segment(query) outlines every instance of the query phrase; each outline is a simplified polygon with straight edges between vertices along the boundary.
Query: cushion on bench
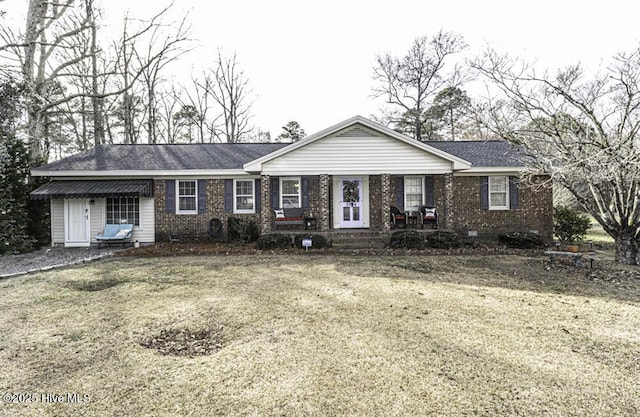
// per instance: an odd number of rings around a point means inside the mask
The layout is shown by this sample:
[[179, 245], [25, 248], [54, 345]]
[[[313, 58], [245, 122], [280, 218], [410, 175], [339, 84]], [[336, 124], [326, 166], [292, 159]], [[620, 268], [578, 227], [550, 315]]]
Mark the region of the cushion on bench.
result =
[[133, 228], [133, 224], [106, 224], [103, 233], [95, 238], [99, 241], [111, 241], [126, 240], [131, 239], [132, 232]]
[[304, 224], [304, 209], [300, 208], [285, 208], [283, 209], [278, 209], [274, 210], [275, 220], [276, 225], [300, 225]]

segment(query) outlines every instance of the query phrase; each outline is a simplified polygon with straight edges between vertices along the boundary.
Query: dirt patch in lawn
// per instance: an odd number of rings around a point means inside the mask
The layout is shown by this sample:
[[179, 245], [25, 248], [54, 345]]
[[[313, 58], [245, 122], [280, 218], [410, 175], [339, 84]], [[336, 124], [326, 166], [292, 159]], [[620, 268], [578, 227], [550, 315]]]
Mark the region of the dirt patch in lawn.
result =
[[143, 346], [157, 350], [161, 355], [182, 356], [186, 356], [191, 357], [208, 355], [216, 352], [222, 348], [223, 339], [222, 337], [223, 325], [213, 329], [206, 329], [194, 330], [186, 328], [176, 329], [162, 329], [159, 334], [148, 338], [139, 343]]

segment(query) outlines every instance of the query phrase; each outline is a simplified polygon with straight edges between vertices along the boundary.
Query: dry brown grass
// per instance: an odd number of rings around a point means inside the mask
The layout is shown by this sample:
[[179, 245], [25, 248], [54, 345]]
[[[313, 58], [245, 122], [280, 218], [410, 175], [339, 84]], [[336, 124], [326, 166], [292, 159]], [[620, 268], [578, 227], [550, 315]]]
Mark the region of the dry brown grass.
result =
[[[236, 256], [123, 259], [0, 281], [0, 307], [3, 318], [0, 328], [0, 392], [44, 395], [74, 393], [91, 396], [88, 404], [29, 403], [0, 405], [0, 414], [9, 416], [108, 415], [123, 416], [254, 415], [595, 416], [636, 416], [640, 414], [640, 288], [637, 268], [619, 266], [591, 271], [547, 267], [544, 259], [502, 255], [493, 257], [448, 256], [307, 256]], [[143, 346], [145, 340], [172, 328], [215, 333], [222, 347], [203, 356], [171, 356]]]

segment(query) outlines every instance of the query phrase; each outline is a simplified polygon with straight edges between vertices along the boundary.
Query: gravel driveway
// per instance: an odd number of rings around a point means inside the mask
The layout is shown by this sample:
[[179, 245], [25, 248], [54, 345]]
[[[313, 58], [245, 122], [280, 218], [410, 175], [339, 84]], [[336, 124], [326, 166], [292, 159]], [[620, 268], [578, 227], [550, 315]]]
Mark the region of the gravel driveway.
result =
[[90, 248], [48, 248], [25, 254], [0, 256], [0, 278], [59, 267], [91, 261], [110, 256], [122, 248]]

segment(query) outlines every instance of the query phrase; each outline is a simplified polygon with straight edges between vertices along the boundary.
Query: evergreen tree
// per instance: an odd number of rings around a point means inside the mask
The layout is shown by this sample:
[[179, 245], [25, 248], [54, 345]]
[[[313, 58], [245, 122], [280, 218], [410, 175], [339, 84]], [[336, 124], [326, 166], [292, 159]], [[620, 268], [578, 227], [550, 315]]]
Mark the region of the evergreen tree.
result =
[[306, 135], [304, 130], [297, 121], [289, 121], [286, 125], [282, 127], [283, 131], [276, 139], [277, 142], [296, 142], [305, 137]]
[[23, 91], [22, 87], [11, 80], [0, 80], [0, 254], [18, 253], [33, 250], [34, 238], [30, 234], [30, 230], [39, 230], [38, 239], [48, 240], [48, 209], [46, 204], [41, 203], [37, 204], [29, 201], [29, 193], [34, 187], [29, 184], [30, 154], [25, 143], [16, 137], [17, 124], [21, 115]]

